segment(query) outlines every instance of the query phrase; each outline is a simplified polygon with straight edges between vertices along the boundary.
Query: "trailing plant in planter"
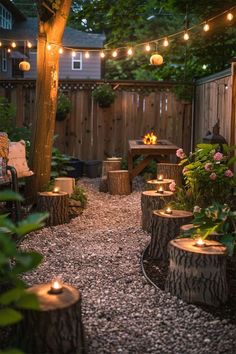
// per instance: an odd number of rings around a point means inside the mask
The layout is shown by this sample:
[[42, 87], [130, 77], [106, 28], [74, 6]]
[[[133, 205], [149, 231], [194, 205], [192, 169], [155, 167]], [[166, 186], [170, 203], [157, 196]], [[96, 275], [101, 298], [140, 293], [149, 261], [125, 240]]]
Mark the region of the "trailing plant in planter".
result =
[[58, 95], [57, 102], [57, 106], [56, 119], [59, 121], [63, 121], [66, 117], [69, 112], [70, 112], [72, 107], [70, 99], [63, 93], [61, 93]]
[[93, 91], [92, 95], [95, 101], [98, 102], [98, 105], [103, 108], [107, 108], [108, 107], [114, 102], [115, 98], [115, 93], [112, 89], [112, 87], [108, 84], [101, 84]]

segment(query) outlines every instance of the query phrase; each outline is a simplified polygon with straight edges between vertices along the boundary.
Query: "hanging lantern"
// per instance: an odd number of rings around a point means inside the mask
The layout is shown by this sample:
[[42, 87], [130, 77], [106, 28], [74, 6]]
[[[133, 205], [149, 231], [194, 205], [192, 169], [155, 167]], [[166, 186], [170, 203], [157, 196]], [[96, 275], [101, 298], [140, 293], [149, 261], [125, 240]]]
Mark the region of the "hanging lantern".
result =
[[21, 61], [19, 64], [19, 69], [22, 71], [29, 71], [30, 69], [30, 63], [26, 61]]
[[150, 61], [151, 65], [158, 65], [156, 66], [161, 65], [163, 64], [163, 57], [159, 54], [155, 53], [157, 54], [153, 54], [150, 58]]

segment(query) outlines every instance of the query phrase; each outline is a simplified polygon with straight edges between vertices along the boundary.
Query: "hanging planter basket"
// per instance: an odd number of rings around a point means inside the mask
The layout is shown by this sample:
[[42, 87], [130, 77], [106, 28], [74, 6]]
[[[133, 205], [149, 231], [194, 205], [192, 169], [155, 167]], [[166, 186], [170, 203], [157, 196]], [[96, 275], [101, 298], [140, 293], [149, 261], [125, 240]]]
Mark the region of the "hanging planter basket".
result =
[[92, 95], [95, 101], [98, 103], [99, 107], [104, 108], [108, 108], [114, 102], [115, 98], [115, 94], [112, 88], [109, 84], [101, 84], [93, 91]]
[[57, 121], [61, 121], [65, 120], [68, 114], [71, 110], [71, 102], [70, 100], [65, 94], [61, 93], [58, 96], [57, 102], [57, 106], [56, 119]]

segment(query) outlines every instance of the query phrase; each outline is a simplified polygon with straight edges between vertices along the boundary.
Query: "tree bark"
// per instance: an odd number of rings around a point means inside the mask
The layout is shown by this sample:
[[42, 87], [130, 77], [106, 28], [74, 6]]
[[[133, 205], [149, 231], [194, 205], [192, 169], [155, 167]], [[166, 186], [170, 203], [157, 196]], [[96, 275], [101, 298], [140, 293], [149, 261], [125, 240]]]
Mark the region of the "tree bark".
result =
[[[55, 119], [57, 103], [58, 80], [59, 64], [59, 51], [71, 4], [71, 0], [61, 0], [58, 10], [52, 15], [44, 22], [42, 18], [42, 14], [44, 10], [43, 5], [39, 5], [42, 11], [40, 13], [37, 48], [37, 73], [36, 88], [35, 115], [33, 121], [30, 154], [30, 168], [35, 174], [28, 179], [27, 188], [28, 193], [27, 198], [31, 201], [35, 200], [38, 191], [42, 191], [47, 184], [50, 178], [51, 166], [51, 159], [53, 140], [55, 125]], [[51, 50], [46, 49], [49, 43], [51, 46]]]
[[228, 288], [226, 278], [226, 247], [216, 241], [210, 241], [206, 240], [206, 247], [198, 247], [194, 245], [194, 240], [187, 238], [172, 240], [169, 244], [169, 251], [170, 259], [169, 272], [166, 280], [165, 289], [172, 294], [181, 298], [188, 303], [200, 303], [216, 307], [226, 302], [228, 295]]
[[68, 222], [68, 194], [64, 192], [55, 193], [49, 192], [40, 192], [39, 194], [38, 192], [38, 197], [37, 210], [40, 211], [46, 211], [49, 213], [49, 217], [48, 217], [46, 222], [48, 226], [50, 226], [62, 224]]
[[102, 177], [107, 177], [108, 172], [111, 171], [121, 170], [121, 160], [105, 160], [107, 161], [103, 161], [102, 172]]
[[40, 284], [28, 289], [29, 293], [37, 294], [40, 308], [39, 310], [25, 310], [23, 313], [23, 320], [17, 325], [17, 343], [18, 347], [28, 354], [57, 354], [61, 353], [66, 354], [82, 354], [84, 349], [83, 326], [81, 316], [81, 295], [76, 289], [70, 286], [66, 285], [63, 286], [63, 292], [59, 294], [50, 294], [50, 284]]
[[148, 232], [151, 232], [151, 227], [152, 215], [154, 210], [162, 209], [163, 208], [165, 204], [169, 203], [172, 199], [173, 193], [171, 192], [166, 192], [163, 195], [159, 194], [155, 191], [151, 190], [152, 191], [146, 191], [142, 192], [141, 197], [142, 222], [142, 229]]
[[108, 174], [108, 189], [110, 194], [127, 195], [131, 193], [131, 187], [130, 183], [129, 172], [126, 170], [118, 170], [116, 171], [109, 171]]
[[179, 235], [180, 231], [180, 226], [189, 222], [192, 220], [193, 215], [191, 212], [179, 210], [173, 210], [171, 214], [166, 214], [164, 210], [153, 211], [153, 214], [151, 228], [151, 240], [150, 244], [149, 253], [150, 257], [154, 259], [159, 259], [163, 261], [168, 261], [169, 258], [167, 250], [168, 243]]
[[182, 171], [183, 167], [178, 165], [179, 164], [167, 163], [157, 163], [157, 175], [159, 174], [163, 174], [164, 178], [169, 179], [173, 179], [175, 182], [177, 186], [182, 186], [183, 181], [182, 180]]

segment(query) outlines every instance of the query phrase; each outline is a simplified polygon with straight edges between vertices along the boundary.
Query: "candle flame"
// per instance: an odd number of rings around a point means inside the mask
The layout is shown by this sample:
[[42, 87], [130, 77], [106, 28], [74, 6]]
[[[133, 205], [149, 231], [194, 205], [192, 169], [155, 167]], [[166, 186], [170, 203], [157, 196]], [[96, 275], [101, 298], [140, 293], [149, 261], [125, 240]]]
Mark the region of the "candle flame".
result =
[[206, 244], [204, 240], [200, 237], [196, 240], [195, 245], [199, 247], [204, 247]]
[[159, 174], [157, 177], [158, 181], [163, 181], [164, 177], [163, 174]]
[[60, 188], [56, 186], [55, 188], [54, 186], [53, 193], [59, 193], [60, 189]]
[[61, 280], [62, 279], [52, 279], [50, 286], [50, 290], [49, 293], [54, 294], [58, 294], [62, 292], [63, 290], [63, 284]]

